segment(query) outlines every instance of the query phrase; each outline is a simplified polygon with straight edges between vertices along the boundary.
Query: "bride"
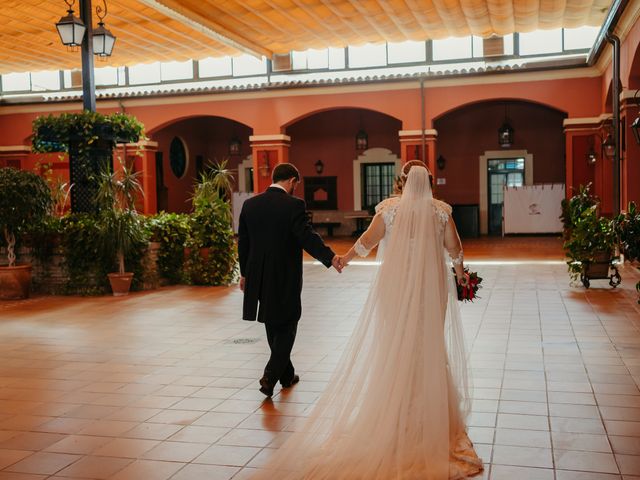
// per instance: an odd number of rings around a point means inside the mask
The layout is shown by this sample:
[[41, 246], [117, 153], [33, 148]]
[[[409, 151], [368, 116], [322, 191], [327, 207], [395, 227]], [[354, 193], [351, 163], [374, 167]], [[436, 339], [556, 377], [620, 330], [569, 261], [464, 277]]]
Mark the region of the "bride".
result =
[[253, 479], [314, 480], [437, 480], [462, 479], [476, 474], [484, 468], [467, 435], [464, 418], [469, 412], [469, 399], [466, 358], [454, 279], [446, 265], [445, 250], [452, 261], [459, 284], [466, 284], [461, 244], [447, 204], [433, 199], [428, 170], [424, 162], [412, 161], [405, 164], [401, 177], [404, 185], [401, 197], [391, 197], [380, 204], [369, 228], [341, 259], [345, 265], [356, 255], [365, 256], [379, 243], [379, 258], [384, 249], [384, 256], [357, 324], [329, 384], [301, 429], [292, 435]]

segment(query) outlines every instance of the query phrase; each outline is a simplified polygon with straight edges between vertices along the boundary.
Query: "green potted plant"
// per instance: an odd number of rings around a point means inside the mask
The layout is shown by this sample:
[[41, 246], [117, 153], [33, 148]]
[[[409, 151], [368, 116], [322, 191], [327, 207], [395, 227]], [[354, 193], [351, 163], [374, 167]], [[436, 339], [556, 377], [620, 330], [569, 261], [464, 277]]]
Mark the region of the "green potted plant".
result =
[[[617, 216], [615, 220], [615, 227], [620, 243], [620, 249], [624, 255], [625, 259], [637, 265], [640, 260], [640, 213], [634, 201], [628, 204], [627, 211]], [[640, 281], [636, 285], [636, 291], [640, 294]], [[640, 303], [640, 297], [637, 302]]]
[[563, 246], [568, 258], [567, 262], [570, 274], [574, 281], [580, 278], [584, 286], [588, 288], [590, 284], [590, 279], [598, 279], [609, 278], [611, 286], [617, 286], [620, 282], [620, 277], [613, 263], [616, 245], [616, 233], [613, 220], [598, 215], [599, 205], [598, 199], [589, 193], [589, 186], [580, 188], [578, 194], [568, 200], [563, 201], [563, 212], [564, 234], [565, 242]]
[[114, 296], [128, 295], [134, 274], [125, 270], [125, 259], [139, 244], [147, 241], [147, 234], [142, 219], [135, 209], [136, 196], [143, 192], [138, 178], [140, 172], [134, 172], [132, 168], [124, 166], [120, 172], [111, 173], [109, 169], [104, 169], [100, 175], [97, 201], [99, 208], [98, 218], [100, 235], [99, 243], [101, 251], [107, 256], [114, 258], [119, 271], [107, 274]]
[[6, 266], [0, 267], [0, 298], [7, 299], [24, 298], [28, 297], [31, 278], [31, 265], [16, 265], [15, 247], [20, 238], [31, 229], [45, 220], [49, 214], [52, 206], [52, 200], [50, 191], [44, 179], [31, 172], [12, 168], [0, 168], [0, 230], [4, 238], [8, 261]]
[[231, 283], [235, 279], [237, 267], [237, 257], [232, 226], [232, 217], [230, 201], [233, 178], [227, 167], [227, 160], [215, 164], [202, 174], [194, 188], [194, 192], [191, 198], [193, 209], [190, 225], [190, 235], [186, 242], [185, 255], [185, 268], [187, 280], [194, 284], [217, 285], [223, 285]]

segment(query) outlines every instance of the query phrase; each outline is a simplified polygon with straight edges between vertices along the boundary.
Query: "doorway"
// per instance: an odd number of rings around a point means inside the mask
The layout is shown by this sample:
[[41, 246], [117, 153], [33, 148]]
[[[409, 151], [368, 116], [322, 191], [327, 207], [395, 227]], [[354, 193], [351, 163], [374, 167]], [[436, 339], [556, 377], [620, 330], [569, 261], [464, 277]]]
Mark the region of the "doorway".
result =
[[487, 163], [488, 181], [488, 233], [491, 235], [501, 235], [502, 233], [504, 186], [513, 187], [523, 186], [525, 182], [525, 161], [524, 157], [513, 158], [489, 159]]

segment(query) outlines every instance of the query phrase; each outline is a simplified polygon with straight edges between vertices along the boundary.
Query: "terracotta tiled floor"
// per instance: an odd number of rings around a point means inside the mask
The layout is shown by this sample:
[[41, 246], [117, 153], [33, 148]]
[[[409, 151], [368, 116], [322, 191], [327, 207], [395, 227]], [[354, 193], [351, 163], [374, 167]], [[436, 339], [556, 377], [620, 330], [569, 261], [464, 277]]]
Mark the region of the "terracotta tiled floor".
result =
[[[257, 390], [257, 382], [268, 354], [262, 326], [240, 320], [241, 293], [235, 288], [174, 287], [117, 298], [40, 297], [24, 301], [0, 303], [0, 480], [73, 479], [200, 480], [247, 479], [300, 423], [325, 386], [367, 295], [368, 283], [376, 267], [364, 263], [352, 265], [341, 276], [309, 261], [305, 266], [304, 313], [293, 359], [303, 380], [288, 393], [278, 392], [270, 403]], [[570, 286], [557, 238], [482, 239], [464, 242], [468, 264], [485, 278], [481, 299], [462, 308], [474, 377], [474, 400], [469, 432], [486, 463], [485, 480], [639, 480], [640, 474], [640, 311], [632, 287], [640, 275], [629, 267], [622, 271], [623, 285], [613, 291], [605, 281], [594, 281], [590, 290]], [[347, 249], [352, 239], [334, 240], [336, 251]]]

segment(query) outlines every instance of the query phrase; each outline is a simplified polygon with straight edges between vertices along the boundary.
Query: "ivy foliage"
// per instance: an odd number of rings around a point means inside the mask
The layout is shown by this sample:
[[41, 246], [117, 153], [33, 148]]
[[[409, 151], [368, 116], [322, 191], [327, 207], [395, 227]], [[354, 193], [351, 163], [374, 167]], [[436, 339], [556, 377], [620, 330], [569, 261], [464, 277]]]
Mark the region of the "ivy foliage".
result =
[[94, 143], [100, 139], [107, 139], [114, 144], [119, 143], [136, 142], [144, 138], [144, 125], [133, 116], [121, 113], [106, 115], [96, 112], [84, 111], [80, 113], [64, 113], [58, 116], [50, 115], [37, 117], [33, 123], [32, 151], [36, 153], [69, 152], [70, 142], [76, 142], [82, 150], [81, 155]]

